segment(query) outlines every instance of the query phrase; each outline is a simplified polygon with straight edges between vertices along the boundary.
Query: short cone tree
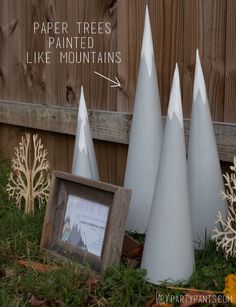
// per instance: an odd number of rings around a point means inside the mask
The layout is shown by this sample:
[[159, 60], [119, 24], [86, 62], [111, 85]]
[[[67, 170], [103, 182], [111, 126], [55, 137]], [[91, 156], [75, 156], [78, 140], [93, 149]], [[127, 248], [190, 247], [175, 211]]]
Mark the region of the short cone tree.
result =
[[14, 200], [17, 207], [20, 208], [23, 206], [26, 214], [34, 214], [36, 201], [38, 204], [39, 208], [45, 203], [46, 203], [48, 199], [50, 180], [48, 172], [50, 166], [47, 157], [47, 152], [44, 148], [37, 134], [32, 137], [27, 132], [21, 139], [19, 146], [15, 148], [15, 156], [12, 160], [12, 171], [10, 174], [7, 186], [7, 191], [10, 199]]
[[236, 257], [236, 157], [235, 155], [233, 165], [229, 168], [232, 172], [231, 174], [227, 173], [224, 175], [226, 192], [221, 192], [221, 196], [228, 201], [228, 210], [226, 218], [223, 217], [221, 211], [219, 211], [216, 220], [217, 227], [213, 230], [212, 238], [216, 241], [217, 249], [223, 249], [226, 259], [231, 256], [232, 257]]

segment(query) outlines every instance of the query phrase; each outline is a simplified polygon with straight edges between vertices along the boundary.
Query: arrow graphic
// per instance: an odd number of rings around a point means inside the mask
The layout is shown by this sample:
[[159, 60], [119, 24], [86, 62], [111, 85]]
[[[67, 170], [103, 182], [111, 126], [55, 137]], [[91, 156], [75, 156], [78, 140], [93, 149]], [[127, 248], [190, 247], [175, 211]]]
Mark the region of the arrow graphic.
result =
[[115, 77], [115, 81], [99, 73], [95, 71], [94, 72], [94, 73], [103, 78], [113, 83], [113, 85], [109, 86], [113, 88], [116, 87], [121, 87], [120, 81], [119, 81], [117, 77]]

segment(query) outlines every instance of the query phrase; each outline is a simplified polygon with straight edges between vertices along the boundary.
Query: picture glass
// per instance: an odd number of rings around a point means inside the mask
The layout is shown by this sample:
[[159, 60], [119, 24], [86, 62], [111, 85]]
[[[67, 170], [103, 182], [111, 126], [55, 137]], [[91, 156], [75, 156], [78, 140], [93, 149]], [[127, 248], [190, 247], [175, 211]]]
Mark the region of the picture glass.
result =
[[108, 216], [109, 211], [109, 207], [99, 203], [95, 202], [73, 195], [68, 195], [67, 205], [63, 227], [61, 236], [61, 240], [69, 243], [72, 245], [89, 252], [90, 253], [100, 257], [102, 253], [103, 244], [104, 240], [105, 232]]

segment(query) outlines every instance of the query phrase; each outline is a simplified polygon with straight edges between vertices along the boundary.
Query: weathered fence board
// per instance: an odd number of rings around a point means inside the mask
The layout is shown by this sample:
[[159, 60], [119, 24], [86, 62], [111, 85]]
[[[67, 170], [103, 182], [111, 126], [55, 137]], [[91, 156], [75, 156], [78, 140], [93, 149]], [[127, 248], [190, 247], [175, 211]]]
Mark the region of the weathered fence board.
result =
[[[9, 124], [1, 124], [0, 151], [10, 156], [10, 149], [17, 145], [21, 134], [29, 127], [34, 127], [40, 130], [44, 142], [49, 149], [50, 160], [53, 166], [61, 170], [70, 170], [74, 141], [73, 135], [75, 127], [76, 111], [70, 113], [70, 107], [79, 107], [80, 86], [83, 85], [87, 104], [90, 109], [125, 112], [132, 113], [141, 49], [145, 4], [149, 5], [163, 114], [166, 114], [173, 71], [176, 61], [179, 65], [184, 114], [186, 118], [190, 117], [192, 101], [192, 91], [195, 62], [195, 49], [199, 47], [206, 82], [212, 116], [215, 121], [236, 122], [236, 70], [234, 69], [236, 61], [235, 44], [236, 5], [234, 0], [126, 0], [36, 0], [0, 0], [0, 100], [21, 101], [29, 104], [23, 110], [21, 104], [12, 106], [11, 116], [12, 122], [5, 118], [9, 116], [6, 109], [0, 115], [5, 116], [1, 121]], [[26, 51], [48, 51], [46, 45], [47, 35], [33, 34], [32, 27], [34, 21], [68, 21], [70, 28], [69, 36], [77, 36], [75, 21], [109, 21], [112, 25], [112, 33], [108, 35], [94, 35], [95, 41], [94, 51], [122, 51], [122, 60], [120, 64], [59, 64], [54, 62], [50, 64], [26, 64]], [[110, 113], [90, 111], [93, 134], [96, 139], [95, 146], [101, 177], [106, 181], [122, 184], [126, 162], [128, 137], [131, 120], [131, 114]], [[235, 129], [233, 125], [215, 125], [218, 145], [221, 157], [224, 161], [231, 161], [235, 148]], [[111, 78], [118, 76], [122, 85], [121, 89], [110, 88], [108, 82], [94, 74], [95, 70]], [[57, 55], [58, 50], [51, 48], [53, 58]], [[33, 110], [31, 104], [39, 104], [37, 111]], [[56, 106], [69, 108], [57, 109]], [[63, 136], [62, 131], [69, 133]], [[34, 121], [37, 114], [38, 120]], [[45, 112], [45, 116], [39, 113]]]
[[226, 53], [225, 68], [226, 72], [225, 77], [225, 90], [224, 113], [224, 121], [231, 121], [236, 122], [236, 102], [235, 104], [236, 98], [236, 55], [235, 51], [236, 47], [236, 1], [232, 0], [227, 0], [227, 12], [226, 35]]
[[[29, 59], [31, 59], [35, 51], [41, 52], [45, 52], [45, 38], [39, 33], [33, 33], [33, 22], [36, 21], [41, 23], [45, 20], [46, 10], [46, 0], [42, 0], [39, 6], [37, 1], [23, 1], [27, 3], [25, 13], [27, 17], [25, 19], [26, 27], [24, 23], [20, 25], [21, 31], [25, 34], [18, 37], [26, 47], [22, 54], [22, 58], [19, 64], [24, 68], [22, 78], [27, 78], [27, 86], [26, 90], [27, 94], [27, 99], [25, 100], [21, 97], [21, 101], [32, 101], [34, 103], [43, 103], [46, 99], [46, 85], [47, 83], [45, 70], [47, 66], [43, 63], [32, 63], [27, 64], [26, 51], [29, 55]], [[19, 49], [12, 46], [16, 51], [19, 54]], [[13, 72], [10, 76], [10, 78], [15, 75]], [[13, 0], [14, 4], [17, 1]], [[21, 4], [19, 0], [17, 3]], [[9, 58], [9, 64], [11, 61]], [[14, 100], [14, 97], [11, 98]]]
[[[204, 71], [207, 77], [206, 82], [210, 99], [212, 113], [212, 117], [217, 121], [224, 121], [224, 103], [225, 81], [225, 65], [224, 65], [226, 50], [225, 51], [226, 38], [225, 34], [226, 18], [227, 1], [221, 0], [212, 0], [210, 1], [203, 1], [203, 12], [205, 12], [203, 20], [203, 29], [202, 29], [204, 37], [203, 44], [203, 53], [205, 54], [204, 61]], [[211, 40], [209, 38], [211, 32]]]
[[[53, 106], [49, 106], [38, 104], [34, 104], [5, 101], [0, 101], [0, 122], [7, 124], [42, 130], [72, 135], [75, 135], [77, 122], [78, 110], [77, 108]], [[89, 115], [92, 132], [95, 139], [127, 144], [130, 125], [131, 114], [108, 111], [90, 110]]]
[[[47, 131], [60, 133], [62, 134], [75, 135], [76, 131], [78, 109], [74, 108], [54, 106], [46, 106], [44, 105], [4, 101], [0, 101], [0, 122], [7, 124], [25, 127]], [[93, 110], [89, 110], [89, 117], [92, 133], [94, 139], [124, 144], [128, 144], [132, 118], [132, 114], [119, 112]], [[226, 123], [214, 122], [214, 127], [219, 151], [220, 157], [222, 161], [232, 161], [233, 157], [236, 153], [236, 124], [230, 124]], [[185, 120], [185, 131], [186, 137], [188, 137], [189, 131], [189, 120]], [[114, 160], [110, 162], [114, 164]]]
[[0, 53], [0, 94], [2, 99], [7, 99], [9, 95], [8, 88], [7, 90], [8, 78], [8, 44], [6, 43], [8, 38], [8, 1], [0, 1], [0, 28], [1, 32], [0, 37], [0, 46], [1, 44]]

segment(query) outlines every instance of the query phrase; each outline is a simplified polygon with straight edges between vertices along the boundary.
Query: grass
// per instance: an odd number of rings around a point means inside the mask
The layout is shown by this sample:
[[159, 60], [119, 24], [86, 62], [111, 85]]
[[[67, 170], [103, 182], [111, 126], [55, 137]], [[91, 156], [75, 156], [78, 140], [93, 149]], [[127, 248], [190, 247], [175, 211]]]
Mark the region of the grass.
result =
[[217, 251], [216, 247], [214, 242], [210, 241], [205, 247], [204, 249], [196, 251], [196, 269], [191, 278], [190, 283], [190, 287], [194, 287], [200, 289], [209, 289], [218, 291], [222, 291], [224, 288], [224, 281], [225, 277], [229, 274], [236, 273], [236, 263], [235, 259], [231, 258], [227, 260], [225, 258], [222, 251]]
[[[150, 284], [145, 281], [145, 271], [141, 269], [135, 269], [130, 267], [123, 261], [118, 268], [113, 267], [108, 269], [103, 280], [90, 271], [88, 267], [79, 267], [72, 263], [66, 263], [56, 262], [46, 254], [40, 251], [39, 246], [45, 209], [37, 210], [34, 216], [25, 216], [23, 212], [15, 207], [13, 203], [8, 200], [5, 189], [9, 172], [10, 166], [7, 160], [0, 158], [0, 306], [4, 306], [8, 307], [15, 306], [31, 306], [29, 302], [37, 298], [49, 306], [112, 306], [129, 307], [142, 306], [152, 298], [156, 293], [166, 293], [180, 295], [179, 291], [168, 290], [164, 287], [156, 287]], [[196, 269], [189, 283], [189, 287], [193, 288], [213, 290], [223, 290], [225, 276], [236, 271], [236, 263], [234, 259], [225, 260], [222, 253], [216, 251], [214, 242], [209, 242], [205, 248], [196, 252]], [[43, 273], [39, 273], [33, 269], [20, 266], [16, 261], [21, 259], [25, 259], [40, 262], [46, 264], [55, 264], [59, 266], [58, 270], [50, 271]], [[144, 241], [144, 237], [135, 234], [135, 238], [142, 242]]]

